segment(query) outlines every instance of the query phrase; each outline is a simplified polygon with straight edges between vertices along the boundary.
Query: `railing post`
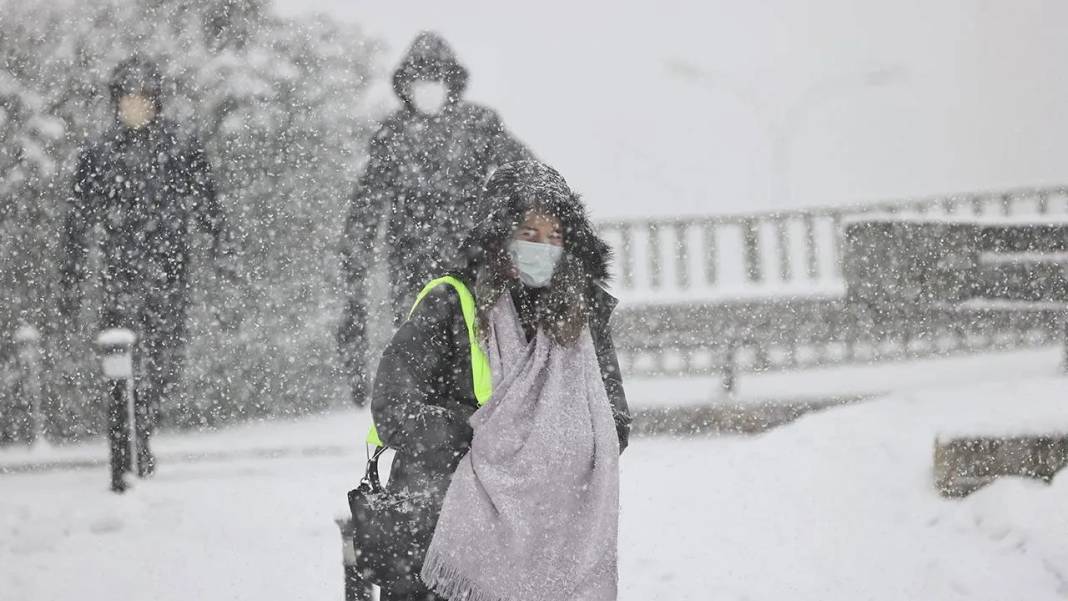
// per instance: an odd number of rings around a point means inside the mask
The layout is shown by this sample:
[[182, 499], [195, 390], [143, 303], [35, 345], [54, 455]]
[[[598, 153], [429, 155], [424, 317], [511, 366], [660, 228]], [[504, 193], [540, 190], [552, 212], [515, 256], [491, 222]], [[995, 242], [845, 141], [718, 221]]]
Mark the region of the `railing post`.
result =
[[1043, 190], [1039, 192], [1039, 196], [1037, 206], [1038, 213], [1044, 215], [1049, 212], [1049, 194], [1047, 190]]
[[731, 338], [728, 342], [726, 350], [721, 382], [721, 387], [724, 392], [729, 395], [733, 395], [736, 391], [737, 383], [737, 372], [736, 357], [737, 347], [735, 339]]
[[814, 216], [810, 213], [803, 217], [807, 273], [809, 278], [815, 280], [819, 278], [819, 272], [818, 255]]
[[832, 264], [836, 270], [838, 276], [843, 276], [844, 254], [844, 234], [842, 227], [843, 216], [841, 212], [837, 211], [832, 213]]
[[649, 224], [647, 228], [648, 240], [648, 255], [649, 283], [650, 287], [655, 289], [660, 287], [661, 283], [661, 274], [660, 270], [661, 260], [661, 242], [659, 234], [659, 227], [655, 224]]
[[769, 347], [766, 340], [755, 339], [753, 348], [754, 354], [753, 369], [757, 372], [763, 372], [769, 370], [772, 364], [769, 351]]
[[681, 289], [685, 289], [689, 287], [689, 258], [687, 234], [688, 225], [680, 222], [674, 226], [674, 230], [676, 245], [675, 251], [676, 263], [676, 284]]
[[756, 219], [746, 219], [742, 225], [743, 229], [744, 257], [747, 277], [750, 282], [758, 282], [762, 280], [762, 271], [759, 232], [759, 221]]
[[634, 287], [633, 268], [633, 227], [629, 224], [624, 224], [619, 227], [621, 244], [620, 249], [620, 272], [622, 287], [625, 289], [630, 289]]
[[789, 231], [787, 218], [783, 218], [775, 221], [779, 269], [779, 274], [782, 282], [787, 282], [791, 279], [792, 275], [790, 256]]
[[704, 227], [704, 241], [706, 262], [705, 269], [705, 277], [708, 285], [715, 285], [718, 276], [717, 267], [718, 255], [716, 225], [713, 223], [707, 223]]

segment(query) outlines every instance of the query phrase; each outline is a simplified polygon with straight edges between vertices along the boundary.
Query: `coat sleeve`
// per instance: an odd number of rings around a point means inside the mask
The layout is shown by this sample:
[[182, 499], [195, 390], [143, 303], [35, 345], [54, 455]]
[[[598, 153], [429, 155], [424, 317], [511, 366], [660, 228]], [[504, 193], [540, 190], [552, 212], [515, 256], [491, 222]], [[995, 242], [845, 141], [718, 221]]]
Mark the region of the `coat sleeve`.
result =
[[416, 454], [439, 448], [463, 448], [470, 444], [472, 433], [467, 414], [430, 403], [430, 399], [448, 395], [442, 388], [456, 385], [446, 375], [455, 372], [454, 367], [459, 355], [456, 334], [461, 313], [457, 294], [449, 286], [439, 286], [425, 297], [408, 321], [401, 326], [385, 349], [377, 371], [372, 398], [372, 414], [380, 437], [386, 446], [407, 453]]
[[340, 248], [341, 267], [349, 298], [356, 298], [362, 295], [368, 268], [379, 229], [390, 206], [397, 185], [396, 168], [396, 157], [392, 157], [391, 129], [385, 125], [371, 140], [369, 151], [369, 159], [353, 193], [344, 225]]
[[596, 300], [591, 326], [591, 330], [603, 382], [613, 410], [621, 454], [629, 444], [630, 425], [632, 420], [622, 380], [621, 372], [611, 332], [610, 317], [616, 302], [608, 293], [601, 291], [595, 296]]
[[97, 168], [94, 151], [87, 149], [80, 154], [73, 179], [68, 211], [64, 218], [62, 238], [63, 250], [61, 268], [61, 284], [65, 297], [73, 295], [77, 286], [85, 279], [90, 246], [89, 233], [98, 220], [97, 193]]
[[379, 228], [391, 204], [396, 184], [396, 168], [388, 126], [384, 126], [371, 140], [368, 162], [356, 185], [345, 220], [339, 245], [340, 277], [345, 305], [341, 321], [336, 334], [339, 352], [357, 404], [363, 404], [368, 380], [366, 370], [368, 302], [366, 280]]
[[217, 189], [211, 166], [203, 146], [198, 139], [194, 138], [190, 140], [187, 152], [187, 171], [189, 189], [192, 200], [192, 214], [199, 228], [213, 237], [215, 254], [224, 254], [230, 251], [230, 233], [227, 227], [225, 214], [218, 199]]

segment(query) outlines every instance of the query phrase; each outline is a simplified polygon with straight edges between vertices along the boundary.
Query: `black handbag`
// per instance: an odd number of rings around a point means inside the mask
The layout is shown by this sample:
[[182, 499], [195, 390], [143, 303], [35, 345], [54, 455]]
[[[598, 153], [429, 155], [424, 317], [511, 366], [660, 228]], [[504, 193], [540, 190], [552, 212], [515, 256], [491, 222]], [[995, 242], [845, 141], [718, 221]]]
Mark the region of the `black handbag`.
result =
[[396, 593], [426, 591], [419, 577], [425, 553], [433, 534], [434, 522], [430, 514], [433, 501], [430, 491], [414, 492], [387, 491], [381, 484], [377, 462], [387, 448], [379, 447], [368, 460], [365, 474], [358, 487], [348, 492], [348, 500], [351, 513], [356, 569], [362, 578]]

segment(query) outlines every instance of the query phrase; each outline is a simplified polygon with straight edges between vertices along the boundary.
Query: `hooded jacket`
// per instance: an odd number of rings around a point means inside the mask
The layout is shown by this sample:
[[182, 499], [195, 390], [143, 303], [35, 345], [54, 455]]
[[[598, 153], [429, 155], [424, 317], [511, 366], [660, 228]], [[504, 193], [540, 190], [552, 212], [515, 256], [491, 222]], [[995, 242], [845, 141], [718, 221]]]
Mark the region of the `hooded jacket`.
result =
[[[339, 349], [356, 403], [362, 405], [366, 396], [367, 312], [367, 274], [381, 226], [385, 227], [392, 313], [397, 324], [406, 316], [416, 293], [426, 281], [447, 271], [455, 263], [461, 242], [466, 238], [476, 217], [476, 203], [486, 178], [499, 165], [530, 156], [526, 148], [506, 131], [499, 117], [491, 109], [463, 100], [469, 74], [445, 41], [433, 33], [420, 33], [392, 77], [393, 89], [403, 106], [385, 119], [370, 142], [369, 159], [356, 186], [344, 227], [340, 250], [343, 283], [347, 302], [337, 334]], [[417, 81], [438, 81], [446, 83], [450, 94], [441, 113], [432, 117], [417, 112], [412, 101], [412, 84]]]
[[[527, 150], [506, 131], [496, 112], [463, 99], [469, 75], [444, 40], [432, 33], [420, 33], [393, 76], [392, 84], [403, 106], [385, 120], [370, 142], [369, 159], [358, 182], [345, 225], [341, 251], [342, 263], [351, 298], [363, 299], [367, 267], [380, 226], [385, 222], [393, 308], [398, 319], [405, 315], [415, 294], [427, 279], [448, 269], [456, 260], [458, 247], [468, 234], [475, 218], [475, 207], [482, 185], [497, 166], [530, 156]], [[440, 114], [433, 116], [420, 114], [412, 104], [411, 87], [415, 81], [441, 81], [449, 88], [448, 100]]]
[[[478, 407], [472, 384], [469, 338], [458, 295], [450, 286], [441, 285], [431, 291], [394, 335], [380, 362], [372, 398], [372, 415], [384, 444], [396, 450], [389, 482], [390, 489], [429, 492], [432, 499], [422, 516], [431, 527], [436, 520], [453, 471], [469, 447], [473, 433], [467, 421]], [[627, 446], [631, 421], [608, 321], [617, 302], [601, 286], [608, 273], [609, 247], [595, 235], [579, 200], [555, 170], [530, 160], [502, 166], [489, 181], [481, 208], [485, 216], [464, 243], [461, 267], [453, 272], [476, 296], [476, 304], [482, 305], [477, 295], [486, 291], [481, 286], [493, 248], [509, 238], [514, 227], [533, 206], [552, 211], [565, 226], [564, 251], [574, 269], [584, 277], [586, 284], [573, 300], [587, 305], [585, 328], [589, 326], [604, 383], [616, 423], [621, 452]], [[503, 294], [512, 294], [523, 321], [537, 323], [537, 316], [521, 315], [535, 291], [513, 281]], [[549, 289], [539, 293], [550, 294], [557, 282], [556, 275]]]
[[138, 94], [154, 99], [158, 114], [144, 126], [133, 130], [118, 122], [81, 151], [76, 167], [62, 241], [60, 313], [65, 320], [74, 319], [80, 300], [80, 284], [89, 274], [90, 247], [101, 247], [103, 300], [101, 327], [125, 326], [136, 330], [146, 377], [134, 403], [155, 422], [155, 411], [166, 394], [178, 382], [183, 360], [181, 349], [185, 345], [186, 313], [190, 302], [189, 269], [193, 232], [200, 229], [213, 237], [215, 256], [228, 253], [230, 240], [207, 157], [198, 139], [182, 131], [177, 124], [160, 116], [162, 85], [158, 69], [149, 61], [136, 56], [117, 67], [109, 87], [115, 107], [123, 94]]

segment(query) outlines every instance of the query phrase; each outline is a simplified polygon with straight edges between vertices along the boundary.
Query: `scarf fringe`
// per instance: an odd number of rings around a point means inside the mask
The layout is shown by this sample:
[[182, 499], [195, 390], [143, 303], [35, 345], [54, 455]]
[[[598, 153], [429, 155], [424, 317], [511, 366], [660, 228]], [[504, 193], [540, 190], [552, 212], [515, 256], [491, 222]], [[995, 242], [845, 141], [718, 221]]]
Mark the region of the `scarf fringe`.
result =
[[512, 599], [487, 591], [478, 584], [463, 574], [455, 567], [448, 564], [443, 554], [435, 552], [432, 548], [426, 555], [420, 576], [426, 586], [435, 593], [451, 601], [513, 601]]

